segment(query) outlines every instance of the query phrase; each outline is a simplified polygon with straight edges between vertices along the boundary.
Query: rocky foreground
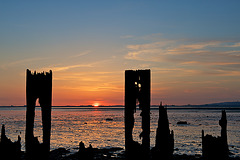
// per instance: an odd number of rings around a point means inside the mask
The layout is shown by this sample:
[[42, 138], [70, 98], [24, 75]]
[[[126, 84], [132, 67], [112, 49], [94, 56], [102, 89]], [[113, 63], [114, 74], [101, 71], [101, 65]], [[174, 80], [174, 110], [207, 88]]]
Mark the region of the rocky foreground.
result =
[[[59, 148], [54, 150], [50, 152], [49, 160], [125, 160], [125, 152], [123, 148], [113, 147], [111, 148], [104, 149], [92, 148], [89, 151], [86, 147], [86, 150], [82, 151], [81, 150], [75, 153], [72, 153], [68, 150], [64, 148]], [[202, 156], [200, 155], [178, 155], [174, 154], [172, 160], [203, 160]], [[20, 157], [16, 158], [16, 160], [26, 160], [26, 156], [24, 152], [21, 152]], [[229, 157], [229, 159], [227, 160], [240, 160], [240, 157]], [[9, 158], [9, 156], [4, 156], [0, 157], [1, 160], [8, 160]], [[37, 157], [36, 155], [36, 159], [38, 159]]]
[[[88, 152], [88, 151], [84, 153], [79, 152], [75, 153], [71, 153], [67, 150], [63, 148], [61, 148], [51, 151], [50, 160], [80, 160], [84, 159], [88, 160], [92, 159], [97, 160], [125, 160], [125, 155], [124, 150], [125, 149], [116, 147], [117, 148], [101, 149], [93, 148], [91, 152]], [[200, 156], [202, 155], [175, 155], [177, 154], [173, 155], [173, 160], [202, 160], [204, 159]], [[240, 157], [231, 158], [230, 156], [229, 160], [240, 160]]]

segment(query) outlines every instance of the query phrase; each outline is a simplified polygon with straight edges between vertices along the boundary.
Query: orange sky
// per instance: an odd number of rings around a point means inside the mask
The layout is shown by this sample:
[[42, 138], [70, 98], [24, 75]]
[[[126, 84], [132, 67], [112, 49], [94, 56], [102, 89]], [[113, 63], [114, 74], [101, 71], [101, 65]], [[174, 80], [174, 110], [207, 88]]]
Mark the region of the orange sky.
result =
[[159, 104], [160, 100], [165, 104], [200, 104], [229, 101], [239, 101], [240, 89], [239, 81], [240, 77], [240, 33], [239, 8], [240, 2], [217, 2], [217, 6], [214, 1], [176, 1], [172, 2], [154, 1], [95, 1], [95, 3], [78, 1], [73, 2], [63, 1], [57, 3], [50, 1], [5, 1], [0, 4], [0, 17], [1, 21], [0, 30], [0, 105], [26, 105], [25, 89], [26, 84], [26, 69], [35, 70], [39, 72], [53, 70], [53, 105], [91, 105], [95, 103], [102, 105], [124, 105], [124, 71], [131, 69], [151, 69], [151, 104]]

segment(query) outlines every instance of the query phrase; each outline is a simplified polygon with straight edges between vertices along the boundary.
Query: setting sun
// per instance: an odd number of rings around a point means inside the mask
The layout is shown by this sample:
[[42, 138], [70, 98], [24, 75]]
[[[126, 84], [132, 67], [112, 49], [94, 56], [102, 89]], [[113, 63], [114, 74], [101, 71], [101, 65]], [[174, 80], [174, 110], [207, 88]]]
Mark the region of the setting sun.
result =
[[95, 107], [99, 107], [99, 103], [94, 103], [93, 106]]

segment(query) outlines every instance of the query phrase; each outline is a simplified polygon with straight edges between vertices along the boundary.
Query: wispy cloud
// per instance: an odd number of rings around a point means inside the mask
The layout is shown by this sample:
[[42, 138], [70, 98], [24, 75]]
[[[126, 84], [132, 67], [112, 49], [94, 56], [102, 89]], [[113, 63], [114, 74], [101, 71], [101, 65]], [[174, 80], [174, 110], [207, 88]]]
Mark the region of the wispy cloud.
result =
[[85, 50], [87, 51], [84, 51], [78, 54], [72, 56], [69, 58], [74, 58], [83, 56], [88, 54], [92, 52], [89, 50]]
[[[235, 48], [232, 51], [232, 48], [240, 46], [240, 42], [221, 41], [217, 40], [205, 41], [192, 41], [185, 39], [179, 40], [160, 40], [156, 42], [147, 43], [131, 45], [127, 45], [128, 53], [123, 58], [130, 60], [134, 60], [144, 62], [148, 61], [157, 64], [155, 63], [163, 64], [169, 66], [175, 66], [176, 68], [180, 68], [186, 71], [189, 71], [189, 68], [198, 72], [196, 73], [207, 74], [206, 70], [211, 70], [213, 74], [219, 74], [227, 75], [226, 71], [229, 71], [230, 75], [236, 74], [235, 69], [239, 66], [240, 58], [240, 49]], [[230, 46], [229, 43], [233, 43]]]
[[238, 43], [235, 43], [231, 45], [227, 45], [224, 47], [240, 47], [240, 42], [236, 42]]
[[159, 42], [149, 43], [137, 45], [128, 45], [127, 48], [129, 51], [127, 52], [129, 53], [124, 56], [125, 59], [137, 60], [144, 61], [160, 61], [160, 57], [159, 56], [166, 54], [166, 49], [164, 49], [167, 44], [170, 43], [171, 43], [171, 41], [163, 42], [165, 41], [161, 41]]
[[121, 74], [120, 70], [119, 72], [114, 71], [116, 72], [101, 72], [103, 71], [99, 72], [100, 71], [96, 72], [83, 70], [84, 71], [79, 72], [75, 73], [77, 72], [66, 72], [57, 74], [57, 76], [55, 76], [55, 79], [58, 80], [72, 80], [77, 81], [79, 80], [88, 82], [92, 81], [90, 82], [94, 82], [96, 81], [110, 79], [112, 77], [117, 77], [117, 75], [121, 75]]
[[204, 42], [189, 44], [185, 44], [178, 46], [178, 49], [182, 49], [191, 50], [203, 49], [207, 47], [215, 47], [219, 46], [222, 42], [220, 41], [206, 41], [208, 42]]
[[[87, 62], [79, 64], [75, 64], [67, 65], [61, 64], [53, 65], [46, 67], [41, 68], [40, 70], [50, 70], [50, 69], [54, 71], [55, 72], [64, 71], [77, 68], [95, 68], [93, 67], [97, 68], [109, 62], [114, 58], [112, 57], [108, 58], [110, 59], [99, 60], [90, 62], [87, 63]], [[68, 62], [69, 64], [69, 61]]]
[[93, 64], [79, 64], [77, 65], [60, 66], [56, 66], [50, 67], [41, 68], [41, 70], [50, 70], [50, 69], [54, 71], [54, 72], [63, 71], [76, 68], [86, 67], [90, 68], [88, 67], [93, 67]]
[[32, 63], [34, 62], [49, 59], [45, 57], [46, 58], [41, 57], [37, 57], [35, 58], [30, 58], [22, 59], [10, 62], [3, 63], [1, 66], [2, 69], [6, 69], [10, 67], [18, 66], [23, 64]]

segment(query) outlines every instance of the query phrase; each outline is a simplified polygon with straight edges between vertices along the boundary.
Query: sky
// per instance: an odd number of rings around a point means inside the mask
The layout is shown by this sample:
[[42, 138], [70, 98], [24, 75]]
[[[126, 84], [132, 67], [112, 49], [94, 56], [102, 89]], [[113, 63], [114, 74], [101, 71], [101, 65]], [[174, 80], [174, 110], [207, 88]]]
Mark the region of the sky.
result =
[[43, 0], [39, 1], [25, 0], [0, 0], [0, 105], [26, 105], [26, 69], [39, 72], [53, 70], [53, 105], [92, 105], [97, 103], [101, 105], [124, 105], [124, 71], [131, 69], [151, 69], [151, 105], [158, 105], [162, 100], [164, 104], [174, 105], [193, 104], [201, 104], [240, 100], [240, 41], [239, 0], [224, 1], [220, 0], [203, 1], [187, 0], [173, 0], [169, 1], [153, 0], [92, 0], [88, 1], [76, 0]]

